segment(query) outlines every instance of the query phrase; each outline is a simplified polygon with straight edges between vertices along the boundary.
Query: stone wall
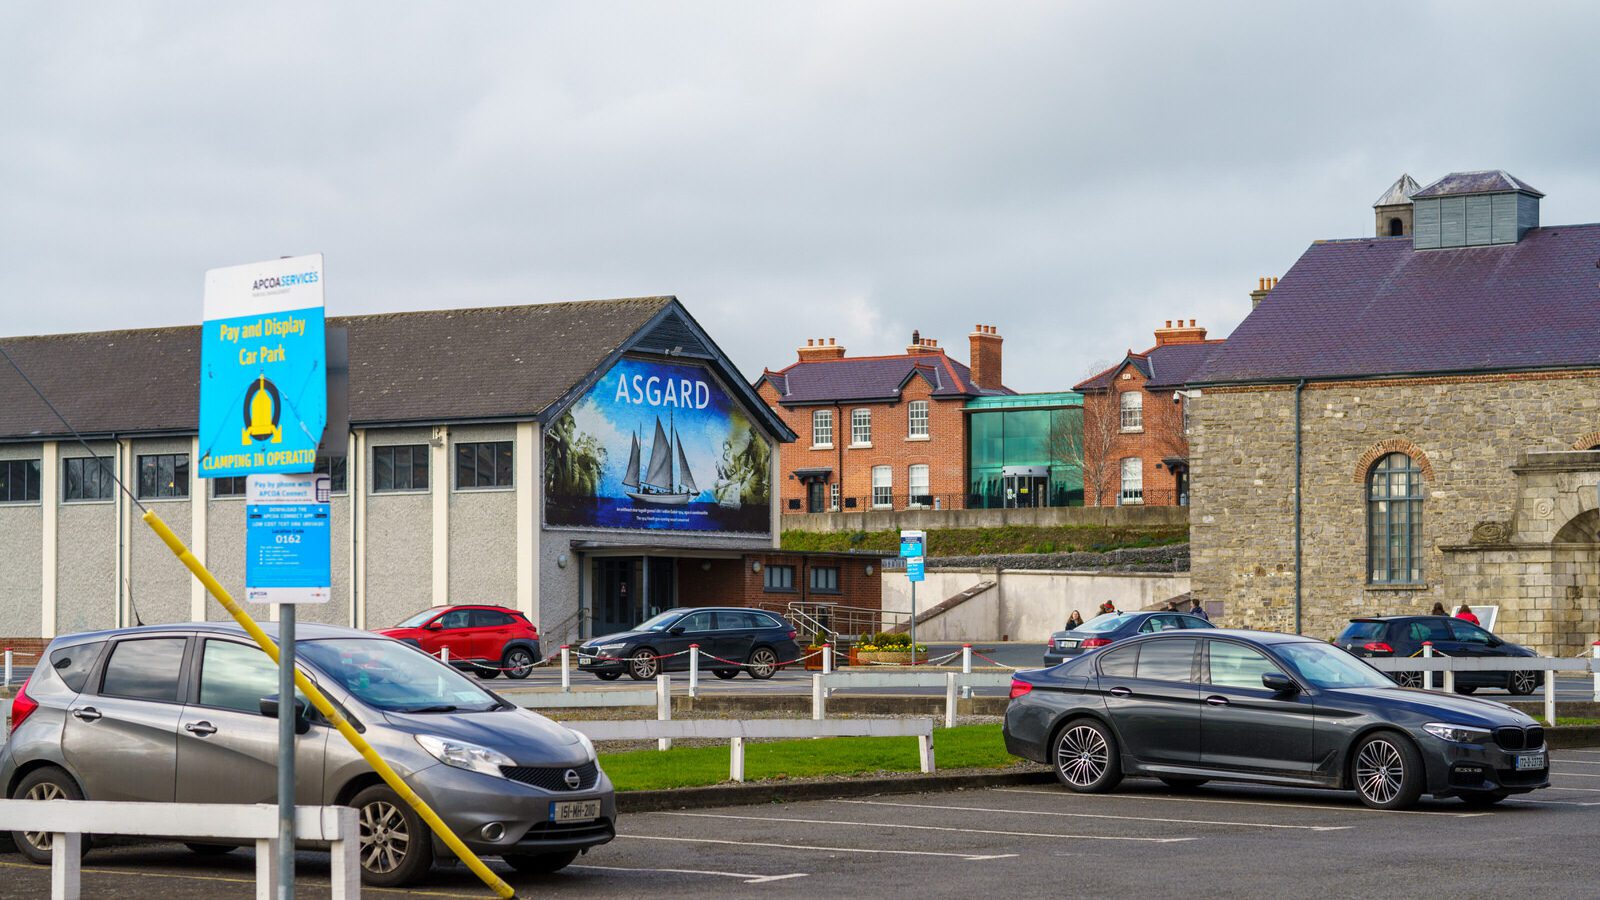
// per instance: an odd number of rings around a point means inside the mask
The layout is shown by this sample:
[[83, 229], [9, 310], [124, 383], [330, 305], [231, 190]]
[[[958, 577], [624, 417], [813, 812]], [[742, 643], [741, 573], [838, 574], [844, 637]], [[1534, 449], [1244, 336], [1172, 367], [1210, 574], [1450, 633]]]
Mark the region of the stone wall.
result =
[[[1596, 635], [1596, 578], [1580, 573], [1595, 552], [1592, 534], [1577, 544], [1554, 542], [1570, 520], [1593, 508], [1597, 498], [1578, 489], [1600, 479], [1600, 458], [1577, 460], [1578, 472], [1565, 473], [1566, 495], [1555, 489], [1560, 479], [1536, 486], [1515, 471], [1529, 451], [1565, 451], [1600, 424], [1600, 372], [1582, 372], [1312, 384], [1303, 392], [1303, 633], [1322, 638], [1334, 636], [1351, 616], [1426, 612], [1436, 600], [1450, 606], [1465, 601], [1502, 606], [1499, 631], [1509, 639], [1564, 656], [1577, 652]], [[1244, 389], [1207, 389], [1191, 408], [1193, 593], [1204, 601], [1227, 600], [1227, 624], [1292, 631], [1294, 584], [1293, 522], [1294, 418], [1292, 386], [1279, 385]], [[1367, 583], [1365, 475], [1370, 460], [1393, 448], [1407, 449], [1424, 470], [1423, 583], [1404, 587]], [[1551, 505], [1548, 519], [1527, 520], [1541, 497]], [[1494, 537], [1502, 544], [1495, 556], [1484, 550]], [[1505, 534], [1489, 533], [1507, 522]]]

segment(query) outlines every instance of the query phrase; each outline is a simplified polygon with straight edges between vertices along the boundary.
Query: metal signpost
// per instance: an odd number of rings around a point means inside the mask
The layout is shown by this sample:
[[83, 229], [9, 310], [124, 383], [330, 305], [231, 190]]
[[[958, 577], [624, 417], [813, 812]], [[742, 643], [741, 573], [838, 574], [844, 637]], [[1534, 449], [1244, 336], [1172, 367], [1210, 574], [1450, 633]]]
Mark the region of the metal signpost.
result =
[[206, 273], [200, 387], [200, 477], [247, 477], [246, 599], [280, 606], [278, 794], [279, 820], [279, 898], [294, 897], [295, 809], [294, 753], [298, 712], [294, 701], [295, 603], [328, 602], [331, 582], [331, 538], [328, 477], [311, 475], [327, 421], [327, 363], [321, 255], [312, 255], [211, 270]]
[[920, 530], [901, 530], [900, 556], [906, 560], [907, 577], [910, 584], [910, 596], [911, 616], [910, 627], [911, 649], [911, 664], [916, 665], [916, 620], [917, 616], [916, 593], [916, 584], [924, 580], [925, 543], [926, 537], [925, 532]]

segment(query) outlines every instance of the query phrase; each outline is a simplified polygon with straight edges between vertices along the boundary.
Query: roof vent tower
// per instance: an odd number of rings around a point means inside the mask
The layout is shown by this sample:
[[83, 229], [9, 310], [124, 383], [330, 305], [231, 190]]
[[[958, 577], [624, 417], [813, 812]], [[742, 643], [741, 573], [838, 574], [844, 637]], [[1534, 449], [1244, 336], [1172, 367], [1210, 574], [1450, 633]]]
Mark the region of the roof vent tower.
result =
[[1420, 185], [1408, 174], [1402, 174], [1373, 205], [1376, 220], [1375, 235], [1379, 237], [1391, 237], [1410, 236], [1413, 232], [1413, 195], [1420, 190]]
[[1412, 195], [1414, 223], [1413, 248], [1419, 250], [1515, 243], [1528, 231], [1539, 226], [1539, 200], [1545, 195], [1501, 169], [1451, 173]]

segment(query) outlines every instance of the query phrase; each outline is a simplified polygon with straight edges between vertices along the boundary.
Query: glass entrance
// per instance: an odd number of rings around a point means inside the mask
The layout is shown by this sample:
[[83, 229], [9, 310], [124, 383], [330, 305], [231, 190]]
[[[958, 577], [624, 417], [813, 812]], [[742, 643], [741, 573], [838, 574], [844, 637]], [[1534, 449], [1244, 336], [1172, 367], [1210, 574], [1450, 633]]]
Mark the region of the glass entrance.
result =
[[826, 511], [827, 505], [827, 484], [819, 480], [807, 481], [807, 513], [820, 513]]
[[1049, 480], [1047, 475], [1030, 473], [1008, 473], [1003, 476], [1003, 495], [1005, 508], [1036, 508], [1050, 505], [1048, 496]]
[[676, 605], [676, 580], [675, 559], [671, 557], [603, 557], [593, 560], [593, 635], [600, 635], [629, 630], [648, 618]]

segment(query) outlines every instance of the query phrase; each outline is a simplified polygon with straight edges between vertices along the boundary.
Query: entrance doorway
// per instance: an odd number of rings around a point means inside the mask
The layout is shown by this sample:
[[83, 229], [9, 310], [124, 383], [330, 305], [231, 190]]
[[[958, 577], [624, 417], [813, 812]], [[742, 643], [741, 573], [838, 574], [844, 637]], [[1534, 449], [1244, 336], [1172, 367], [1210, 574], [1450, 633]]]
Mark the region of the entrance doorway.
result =
[[645, 620], [675, 605], [676, 599], [676, 560], [671, 557], [604, 557], [593, 559], [593, 634], [598, 635], [630, 630]]
[[827, 484], [819, 480], [807, 481], [807, 513], [820, 513], [826, 511], [827, 505]]
[[1005, 508], [1033, 508], [1049, 506], [1048, 492], [1049, 488], [1048, 469], [1044, 467], [1018, 466], [1008, 466], [1003, 469], [1002, 475], [1004, 504]]

